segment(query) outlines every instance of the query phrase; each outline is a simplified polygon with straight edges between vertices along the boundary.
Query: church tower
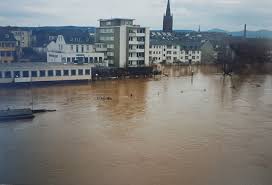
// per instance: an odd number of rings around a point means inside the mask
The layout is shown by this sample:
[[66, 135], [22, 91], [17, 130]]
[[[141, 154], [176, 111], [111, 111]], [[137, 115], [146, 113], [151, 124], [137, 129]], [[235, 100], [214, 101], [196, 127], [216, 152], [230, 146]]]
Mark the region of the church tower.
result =
[[167, 8], [166, 10], [166, 14], [164, 15], [163, 24], [163, 32], [172, 32], [173, 30], [173, 15], [171, 13], [170, 4], [170, 0], [168, 0]]

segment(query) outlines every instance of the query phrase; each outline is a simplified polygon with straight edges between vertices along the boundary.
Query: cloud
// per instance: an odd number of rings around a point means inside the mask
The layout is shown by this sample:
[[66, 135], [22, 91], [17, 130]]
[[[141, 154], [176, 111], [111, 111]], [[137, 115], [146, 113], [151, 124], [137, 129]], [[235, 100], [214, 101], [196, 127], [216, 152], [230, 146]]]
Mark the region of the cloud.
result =
[[[166, 4], [167, 0], [79, 0], [9, 0], [0, 2], [0, 7], [1, 11], [0, 18], [0, 25], [19, 25], [23, 26], [52, 25], [73, 25], [98, 26], [98, 19], [102, 18], [121, 17], [136, 18], [136, 23], [153, 28], [158, 29], [162, 28], [162, 19], [165, 12]], [[174, 16], [174, 26], [178, 29], [197, 29], [199, 23], [203, 29], [208, 29], [216, 27], [229, 30], [241, 30], [244, 23], [248, 23], [249, 29], [272, 29], [272, 24], [271, 20], [272, 14], [270, 7], [272, 7], [272, 0], [219, 0], [171, 0], [171, 6]]]

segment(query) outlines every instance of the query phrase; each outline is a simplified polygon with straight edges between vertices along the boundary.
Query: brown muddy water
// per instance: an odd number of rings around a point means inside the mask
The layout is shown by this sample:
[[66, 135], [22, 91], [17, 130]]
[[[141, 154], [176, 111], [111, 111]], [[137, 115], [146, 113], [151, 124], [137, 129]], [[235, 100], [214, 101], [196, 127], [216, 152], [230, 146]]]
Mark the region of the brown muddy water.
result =
[[[19, 184], [81, 184], [104, 185], [272, 185], [272, 75], [253, 75], [229, 77], [224, 78], [218, 74], [218, 69], [207, 67], [195, 67], [195, 77], [188, 76], [191, 70], [181, 67], [165, 69], [170, 76], [156, 79], [137, 79], [114, 81], [101, 81], [89, 84], [42, 87], [36, 87], [31, 90], [26, 88], [10, 89], [0, 89], [0, 109], [30, 107], [31, 98], [33, 93], [34, 108], [57, 109], [57, 112], [38, 114], [35, 119], [15, 122], [0, 123], [0, 183]], [[112, 101], [104, 101], [97, 97], [111, 97]]]

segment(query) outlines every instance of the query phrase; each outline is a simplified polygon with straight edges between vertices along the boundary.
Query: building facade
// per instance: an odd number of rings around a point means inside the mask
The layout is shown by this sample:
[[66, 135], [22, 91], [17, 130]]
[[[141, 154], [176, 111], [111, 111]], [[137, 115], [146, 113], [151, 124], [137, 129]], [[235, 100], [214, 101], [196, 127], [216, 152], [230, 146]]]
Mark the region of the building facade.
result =
[[196, 64], [201, 63], [201, 52], [200, 47], [192, 44], [186, 44], [188, 43], [180, 44], [170, 41], [168, 42], [152, 42], [150, 46], [150, 61], [155, 64], [162, 63], [171, 64], [175, 63], [188, 64]]
[[60, 35], [59, 35], [56, 40], [57, 41], [52, 41], [47, 47], [47, 62], [54, 63], [83, 63], [88, 64], [86, 63], [94, 64], [98, 66], [107, 66], [107, 63], [104, 58], [104, 53], [96, 50], [96, 46], [100, 46], [92, 43], [83, 42], [78, 38], [73, 38], [70, 40], [66, 41], [64, 36]]
[[26, 48], [31, 47], [31, 41], [32, 43], [31, 37], [32, 33], [31, 35], [31, 31], [15, 30], [14, 31], [10, 31], [13, 33], [14, 37], [18, 42], [18, 46], [22, 48]]
[[0, 31], [0, 63], [8, 63], [15, 62], [17, 58], [17, 42], [12, 34], [12, 33], [4, 31]]
[[164, 15], [163, 22], [163, 32], [173, 32], [173, 15], [171, 14], [170, 1], [171, 0], [168, 0], [167, 8], [166, 10], [166, 14]]
[[104, 46], [100, 49], [106, 50], [106, 54], [109, 66], [114, 67], [126, 68], [127, 67], [134, 67], [149, 66], [149, 46], [150, 32], [149, 28], [147, 28], [136, 25], [133, 24], [134, 19], [120, 19], [104, 19], [100, 20], [100, 27], [96, 29], [96, 42], [104, 44]]

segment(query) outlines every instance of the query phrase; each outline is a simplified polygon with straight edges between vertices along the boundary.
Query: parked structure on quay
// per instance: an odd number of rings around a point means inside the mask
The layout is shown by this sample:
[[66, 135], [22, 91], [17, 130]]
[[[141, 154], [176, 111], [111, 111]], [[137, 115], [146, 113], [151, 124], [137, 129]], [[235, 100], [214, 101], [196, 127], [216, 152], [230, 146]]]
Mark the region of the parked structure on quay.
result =
[[133, 24], [134, 19], [124, 19], [116, 18], [114, 19], [100, 19], [100, 27], [96, 29], [96, 42], [105, 44], [102, 48], [100, 49], [107, 53], [106, 54], [109, 66], [112, 67], [118, 67], [122, 68], [131, 67], [140, 67], [149, 66], [149, 47], [150, 33], [149, 28], [142, 27], [138, 25]]
[[43, 63], [18, 63], [4, 64], [0, 64], [0, 84], [13, 84], [30, 83], [53, 82], [77, 81], [87, 81], [92, 79], [92, 75], [91, 72], [94, 65], [90, 64], [80, 65], [69, 64], [55, 63], [47, 63], [41, 62]]

